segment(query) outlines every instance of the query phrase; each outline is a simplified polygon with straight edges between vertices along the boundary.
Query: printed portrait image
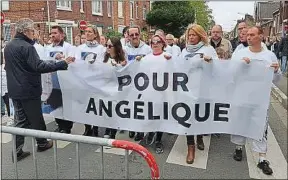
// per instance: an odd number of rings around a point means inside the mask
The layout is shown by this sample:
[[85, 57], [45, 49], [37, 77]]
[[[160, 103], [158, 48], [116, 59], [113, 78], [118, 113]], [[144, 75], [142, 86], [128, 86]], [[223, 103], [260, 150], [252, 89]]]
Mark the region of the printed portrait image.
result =
[[81, 59], [92, 64], [93, 63], [96, 61], [97, 55], [96, 53], [90, 52], [81, 52]]

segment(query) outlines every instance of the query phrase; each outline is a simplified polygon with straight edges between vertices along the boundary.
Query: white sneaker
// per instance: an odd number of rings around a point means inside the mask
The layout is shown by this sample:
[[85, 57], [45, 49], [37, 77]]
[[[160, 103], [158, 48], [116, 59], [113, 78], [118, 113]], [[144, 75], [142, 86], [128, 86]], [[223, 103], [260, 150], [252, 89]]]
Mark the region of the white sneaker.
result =
[[108, 139], [110, 138], [110, 135], [104, 135], [103, 138]]
[[8, 116], [7, 126], [13, 126], [14, 124], [14, 119], [13, 119], [9, 117]]

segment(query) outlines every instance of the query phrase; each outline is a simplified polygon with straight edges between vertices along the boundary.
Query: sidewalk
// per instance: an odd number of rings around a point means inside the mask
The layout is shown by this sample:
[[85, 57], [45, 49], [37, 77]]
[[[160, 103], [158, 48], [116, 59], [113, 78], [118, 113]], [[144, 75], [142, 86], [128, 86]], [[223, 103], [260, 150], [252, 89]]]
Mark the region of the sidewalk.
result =
[[287, 79], [288, 81], [287, 76], [283, 75], [283, 76], [279, 82], [280, 83], [278, 83], [274, 85], [273, 86], [272, 91], [272, 95], [277, 99], [278, 99], [284, 108], [287, 109]]

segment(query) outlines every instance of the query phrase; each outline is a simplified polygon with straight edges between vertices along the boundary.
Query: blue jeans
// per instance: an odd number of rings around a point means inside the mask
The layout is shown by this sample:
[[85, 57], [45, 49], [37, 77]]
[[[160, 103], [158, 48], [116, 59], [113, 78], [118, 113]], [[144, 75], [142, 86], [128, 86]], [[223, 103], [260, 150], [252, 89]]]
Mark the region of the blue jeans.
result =
[[281, 70], [284, 74], [285, 73], [287, 69], [286, 70], [287, 66], [287, 56], [282, 56], [281, 63]]

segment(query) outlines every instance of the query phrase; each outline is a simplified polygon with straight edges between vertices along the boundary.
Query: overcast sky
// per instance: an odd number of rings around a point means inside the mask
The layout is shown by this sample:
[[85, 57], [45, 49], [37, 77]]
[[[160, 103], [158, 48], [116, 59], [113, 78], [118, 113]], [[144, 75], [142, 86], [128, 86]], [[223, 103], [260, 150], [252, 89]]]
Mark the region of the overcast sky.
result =
[[247, 13], [251, 15], [254, 15], [254, 2], [256, 1], [211, 1], [207, 3], [209, 6], [213, 11], [212, 15], [213, 14], [216, 24], [220, 24], [223, 28], [224, 31], [229, 31], [235, 26], [236, 22], [237, 19], [241, 19], [245, 15], [243, 14]]

